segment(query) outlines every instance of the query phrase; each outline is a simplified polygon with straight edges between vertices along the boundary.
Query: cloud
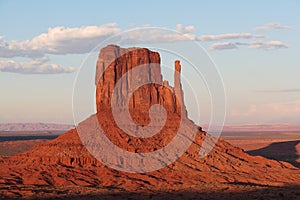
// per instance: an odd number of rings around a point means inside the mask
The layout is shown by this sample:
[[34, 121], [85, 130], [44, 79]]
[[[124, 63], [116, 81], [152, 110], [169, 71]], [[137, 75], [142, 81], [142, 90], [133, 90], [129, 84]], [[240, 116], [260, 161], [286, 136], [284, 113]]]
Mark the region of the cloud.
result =
[[[77, 54], [82, 54], [90, 52], [97, 44], [114, 35], [119, 34], [124, 30], [118, 28], [116, 23], [110, 23], [99, 26], [84, 26], [75, 28], [59, 27], [49, 28], [47, 32], [39, 35], [29, 40], [19, 41], [14, 40], [6, 41], [4, 40], [3, 36], [0, 36], [0, 57], [10, 58], [17, 57], [21, 57], [40, 58], [45, 56], [48, 54], [54, 55]], [[203, 41], [234, 40], [232, 39], [252, 39], [263, 38], [265, 35], [246, 33], [231, 33], [215, 35], [207, 35], [197, 36], [191, 33], [196, 29], [193, 25], [185, 26], [181, 24], [177, 24], [175, 29], [179, 32], [170, 32], [163, 29], [138, 29], [124, 33], [125, 37], [116, 38], [116, 42], [122, 42], [122, 44], [132, 45], [139, 43], [147, 43], [170, 42], [184, 41], [188, 40]], [[210, 49], [214, 50], [237, 49], [239, 44], [235, 43], [223, 42], [225, 43], [218, 43], [211, 45]], [[260, 48], [267, 49], [276, 45], [277, 49], [285, 46], [281, 44], [270, 44], [258, 43], [250, 47], [253, 48]]]
[[286, 48], [288, 48], [288, 45], [280, 41], [270, 41], [266, 42], [255, 42], [249, 45], [249, 48], [255, 49], [272, 50]]
[[86, 53], [90, 51], [96, 44], [110, 36], [121, 31], [119, 28], [117, 28], [115, 23], [111, 23], [100, 26], [85, 26], [77, 28], [71, 28], [59, 27], [49, 28], [47, 33], [41, 34], [29, 40], [19, 42], [15, 40], [11, 40], [7, 42], [0, 38], [0, 57], [14, 57], [21, 56], [34, 57], [42, 57], [46, 54], [77, 54]]
[[75, 67], [64, 67], [60, 65], [54, 64], [47, 64], [48, 58], [39, 58], [26, 62], [17, 62], [13, 60], [0, 60], [0, 71], [3, 72], [9, 72], [23, 74], [50, 74], [67, 73], [71, 73], [75, 71]]
[[227, 33], [229, 34], [212, 35], [203, 35], [199, 37], [198, 36], [198, 40], [203, 41], [215, 41], [220, 40], [237, 39], [249, 39], [262, 38], [265, 36], [260, 34], [259, 34], [243, 33]]
[[290, 26], [282, 25], [279, 23], [277, 22], [273, 22], [275, 23], [270, 23], [260, 26], [255, 27], [254, 30], [258, 31], [262, 30], [277, 29], [292, 29], [292, 27]]
[[209, 48], [209, 50], [225, 50], [232, 49], [236, 49], [239, 47], [234, 43], [228, 42], [224, 42], [222, 43], [216, 43], [212, 44]]
[[[6, 58], [23, 57], [28, 57], [33, 60], [29, 62], [18, 62], [11, 60], [4, 60], [0, 61], [0, 69], [2, 72], [29, 73], [41, 74], [45, 73], [49, 74], [54, 73], [66, 73], [73, 72], [75, 68], [66, 68], [62, 66], [54, 64], [47, 64], [44, 58], [48, 55], [85, 54], [83, 53], [88, 53], [98, 44], [106, 39], [122, 32], [122, 29], [118, 28], [116, 23], [111, 23], [100, 26], [84, 26], [76, 28], [57, 27], [49, 28], [47, 33], [44, 33], [34, 37], [30, 40], [18, 41], [15, 40], [5, 41], [3, 36], [0, 35], [0, 57]], [[116, 43], [121, 42], [122, 44], [133, 45], [139, 43], [171, 42], [191, 40], [195, 40], [197, 37], [189, 32], [195, 30], [195, 26], [184, 26], [179, 23], [176, 27], [178, 33], [174, 32], [170, 32], [163, 29], [138, 29], [124, 33], [125, 37], [115, 37]]]
[[192, 26], [186, 26], [191, 28], [182, 27], [180, 24], [180, 26], [181, 32], [171, 32], [165, 29], [161, 29], [151, 28], [147, 29], [147, 27], [143, 29], [137, 29], [134, 31], [127, 32], [122, 36], [118, 42], [129, 45], [141, 43], [147, 44], [158, 43], [169, 43], [181, 41], [196, 40], [196, 36], [188, 31], [192, 30]]
[[286, 44], [280, 41], [271, 41], [261, 42], [255, 41], [253, 42], [230, 42], [216, 43], [212, 44], [209, 48], [211, 50], [220, 50], [237, 49], [241, 47], [239, 46], [246, 46], [247, 48], [254, 49], [270, 50], [274, 50], [287, 48], [290, 47]]
[[300, 92], [300, 89], [283, 89], [279, 90], [258, 90], [254, 92], [265, 93], [296, 93]]
[[[0, 36], [0, 57], [4, 57], [8, 58], [21, 56], [22, 57], [29, 57], [33, 58], [42, 57], [48, 54], [56, 55], [75, 54], [82, 54], [90, 52], [96, 45], [108, 38], [123, 31], [119, 28], [118, 28], [116, 23], [112, 23], [99, 26], [85, 26], [77, 28], [73, 28], [59, 27], [49, 28], [47, 33], [40, 34], [30, 40], [20, 41], [12, 40], [8, 41], [4, 41], [3, 36]], [[195, 26], [184, 26], [178, 23], [177, 30], [181, 33], [171, 33], [161, 29], [142, 29], [126, 33], [126, 37], [119, 39], [125, 44], [135, 44], [139, 42], [145, 42], [149, 43], [158, 42], [170, 42], [188, 40], [193, 40], [197, 37], [189, 32], [195, 30]]]
[[[52, 28], [49, 28], [47, 32], [36, 36], [31, 39], [21, 41], [13, 40], [6, 41], [0, 34], [0, 57], [5, 58], [24, 57], [33, 59], [29, 62], [21, 62], [2, 60], [0, 70], [3, 72], [28, 73], [68, 73], [75, 70], [72, 68], [66, 68], [62, 66], [54, 64], [48, 64], [43, 59], [49, 55], [84, 54], [89, 52], [99, 43], [110, 37], [120, 34], [120, 37], [115, 37], [115, 41], [110, 41], [114, 43], [119, 43], [123, 45], [133, 45], [141, 43], [147, 44], [156, 43], [165, 43], [192, 40], [205, 42], [210, 41], [241, 39], [254, 39], [263, 38], [265, 35], [246, 33], [231, 33], [215, 35], [207, 35], [197, 36], [192, 33], [196, 29], [193, 25], [185, 26], [177, 23], [176, 27], [177, 32], [171, 32], [164, 29], [158, 29], [149, 28], [137, 29], [134, 31], [125, 31], [125, 34], [121, 36], [123, 30], [118, 27], [116, 23], [111, 23], [98, 26], [86, 26], [71, 28], [61, 26]], [[279, 41], [270, 41], [268, 42], [222, 42], [213, 44], [208, 48], [211, 50], [220, 50], [237, 49], [241, 46], [247, 46], [247, 48], [269, 50], [287, 48], [289, 46]], [[273, 24], [268, 27], [279, 28], [288, 28], [277, 23]]]
[[177, 24], [176, 26], [176, 30], [181, 33], [188, 33], [194, 31], [196, 29], [195, 26], [189, 25], [191, 26], [185, 26], [185, 27], [181, 24]]

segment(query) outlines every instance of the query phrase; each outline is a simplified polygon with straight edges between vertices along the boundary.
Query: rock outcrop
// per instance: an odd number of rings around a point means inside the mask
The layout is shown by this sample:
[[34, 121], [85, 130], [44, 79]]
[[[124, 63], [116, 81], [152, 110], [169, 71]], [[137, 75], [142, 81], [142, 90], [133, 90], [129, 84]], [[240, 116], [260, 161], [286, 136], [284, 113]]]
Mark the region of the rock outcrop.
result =
[[[180, 189], [192, 186], [205, 188], [205, 184], [215, 184], [219, 183], [228, 184], [257, 185], [272, 186], [291, 184], [299, 185], [300, 175], [299, 169], [287, 163], [270, 160], [260, 157], [250, 156], [241, 149], [233, 146], [222, 140], [218, 141], [207, 157], [199, 158], [198, 153], [205, 138], [209, 138], [212, 146], [214, 140], [188, 119], [180, 81], [181, 66], [179, 61], [175, 61], [174, 88], [162, 79], [159, 54], [144, 48], [133, 48], [125, 49], [114, 45], [110, 45], [100, 51], [97, 67], [95, 83], [97, 88], [96, 95], [97, 113], [79, 124], [78, 129], [73, 129], [53, 140], [36, 146], [28, 152], [0, 160], [0, 187], [28, 185], [41, 186], [45, 185], [58, 186], [97, 186], [121, 188], [126, 190], [137, 191], [141, 188], [145, 189], [158, 190], [162, 188]], [[171, 142], [176, 135], [181, 122], [188, 127], [185, 131], [196, 128], [196, 133], [190, 146], [175, 162], [159, 170], [145, 173], [129, 173], [115, 170], [106, 166], [92, 155], [83, 144], [79, 135], [96, 131], [99, 125], [112, 143], [127, 151], [138, 153], [158, 151]], [[167, 118], [164, 127], [155, 135], [145, 138], [139, 138], [128, 134], [118, 127], [113, 111], [121, 111], [127, 107], [133, 120], [136, 124], [136, 132], [150, 123], [149, 110], [154, 104], [161, 104], [165, 109]], [[133, 82], [137, 82], [146, 79], [149, 83], [137, 88], [132, 93], [131, 88]], [[16, 194], [3, 189], [0, 194], [8, 196]], [[140, 66], [145, 66], [136, 74], [130, 72]], [[20, 190], [19, 195], [24, 195]]]
[[[157, 104], [161, 105], [169, 111], [181, 115], [181, 105], [184, 106], [183, 99], [183, 94], [181, 86], [180, 77], [181, 70], [180, 61], [175, 61], [176, 74], [174, 72], [174, 88], [170, 87], [168, 81], [163, 81], [161, 73], [160, 62], [160, 57], [159, 53], [151, 51], [145, 48], [121, 48], [115, 45], [109, 45], [101, 50], [99, 56], [97, 64], [95, 83], [96, 85], [96, 95], [97, 113], [110, 111], [112, 107], [118, 107], [118, 109], [123, 109], [128, 107], [131, 112], [135, 112], [131, 116], [143, 116], [148, 113], [151, 106]], [[111, 105], [113, 93], [115, 96], [115, 105]], [[182, 109], [186, 115], [186, 108]]]

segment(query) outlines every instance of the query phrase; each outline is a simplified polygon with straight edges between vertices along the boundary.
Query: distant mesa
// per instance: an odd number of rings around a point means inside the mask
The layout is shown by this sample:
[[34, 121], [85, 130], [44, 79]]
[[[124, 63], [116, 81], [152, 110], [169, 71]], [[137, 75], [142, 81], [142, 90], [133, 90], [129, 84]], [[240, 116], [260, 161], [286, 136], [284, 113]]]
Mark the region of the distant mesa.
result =
[[46, 123], [0, 123], [0, 131], [65, 131], [74, 128], [74, 125], [64, 124]]
[[[96, 186], [118, 188], [128, 191], [150, 190], [157, 191], [167, 187], [171, 191], [194, 187], [203, 189], [208, 187], [208, 185], [227, 184], [231, 187], [235, 185], [268, 186], [300, 185], [300, 170], [288, 163], [271, 160], [258, 156], [251, 156], [242, 150], [222, 140], [218, 140], [212, 151], [205, 158], [200, 158], [198, 154], [205, 138], [209, 138], [210, 145], [214, 145], [212, 137], [188, 119], [180, 79], [181, 66], [179, 61], [175, 61], [174, 87], [170, 86], [168, 82], [163, 80], [161, 73], [159, 53], [145, 48], [121, 48], [115, 45], [109, 45], [101, 50], [98, 57], [95, 82], [96, 86], [96, 99], [97, 113], [80, 123], [77, 129], [73, 129], [53, 140], [36, 146], [27, 152], [0, 160], [0, 178], [1, 196], [8, 197], [16, 195], [16, 193], [10, 192], [7, 186], [18, 188], [29, 185], [33, 187], [44, 186]], [[128, 173], [109, 168], [93, 156], [82, 143], [77, 131], [80, 130], [80, 134], [87, 134], [97, 130], [99, 124], [108, 139], [117, 146], [129, 152], [138, 153], [153, 152], [161, 150], [174, 139], [181, 123], [185, 124], [186, 133], [190, 128], [196, 130], [192, 143], [184, 154], [180, 155], [176, 161], [161, 169], [145, 173]], [[167, 118], [163, 127], [157, 134], [146, 138], [139, 138], [125, 132], [117, 126], [113, 113], [127, 108], [137, 127], [136, 131], [138, 134], [142, 127], [151, 124], [151, 112], [148, 110], [156, 104], [163, 105]], [[131, 92], [132, 83], [140, 80], [146, 80], [152, 83], [139, 87]], [[144, 65], [142, 69], [153, 73], [144, 73], [140, 76], [130, 72]], [[23, 196], [29, 195], [25, 190], [19, 189], [17, 194]], [[119, 162], [125, 165], [133, 165], [136, 163], [125, 163], [120, 159]], [[154, 120], [160, 121], [160, 116], [152, 116]]]

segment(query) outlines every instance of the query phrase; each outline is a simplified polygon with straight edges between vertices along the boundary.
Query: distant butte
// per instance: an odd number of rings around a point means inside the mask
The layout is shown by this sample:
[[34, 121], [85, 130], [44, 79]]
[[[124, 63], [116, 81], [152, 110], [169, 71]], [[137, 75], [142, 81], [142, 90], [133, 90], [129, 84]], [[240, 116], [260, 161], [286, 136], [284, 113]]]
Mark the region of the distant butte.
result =
[[[219, 188], [218, 184], [226, 185], [230, 188], [236, 185], [247, 186], [275, 186], [300, 185], [300, 170], [289, 163], [266, 159], [259, 156], [250, 156], [241, 149], [233, 146], [223, 140], [218, 140], [212, 151], [204, 158], [199, 158], [198, 153], [203, 141], [206, 137], [211, 138], [208, 133], [204, 132], [191, 121], [187, 117], [180, 80], [181, 65], [179, 61], [175, 61], [174, 88], [162, 79], [160, 64], [160, 54], [145, 48], [121, 48], [115, 45], [110, 45], [100, 50], [97, 66], [95, 82], [96, 86], [96, 95], [97, 113], [80, 123], [76, 129], [87, 132], [96, 131], [98, 122], [108, 138], [116, 145], [130, 152], [152, 152], [160, 149], [172, 141], [175, 136], [179, 126], [181, 116], [186, 126], [197, 129], [194, 141], [184, 154], [172, 164], [156, 171], [144, 173], [128, 173], [109, 168], [93, 157], [82, 143], [75, 128], [53, 140], [36, 146], [27, 152], [10, 157], [0, 159], [0, 196], [5, 197], [16, 197], [20, 196], [27, 197], [33, 195], [38, 196], [34, 189], [29, 191], [21, 188], [33, 188], [49, 186], [82, 186], [94, 188], [100, 187], [107, 188], [116, 188], [126, 192], [151, 191], [175, 191], [191, 189], [200, 190]], [[140, 79], [154, 81], [162, 84], [148, 84], [137, 89], [129, 102], [129, 108], [131, 116], [138, 126], [145, 126], [150, 123], [149, 112], [150, 105], [159, 104], [165, 107], [167, 114], [166, 124], [160, 132], [149, 138], [138, 138], [128, 134], [116, 126], [111, 110], [111, 100], [114, 88], [119, 80], [121, 80], [121, 86], [116, 92], [116, 107], [122, 109], [126, 104], [125, 100], [129, 94], [129, 84]], [[149, 73], [144, 73], [144, 77], [139, 77], [128, 73], [125, 79], [121, 79], [123, 75], [140, 65], [147, 65], [143, 70], [152, 70], [153, 77]]]

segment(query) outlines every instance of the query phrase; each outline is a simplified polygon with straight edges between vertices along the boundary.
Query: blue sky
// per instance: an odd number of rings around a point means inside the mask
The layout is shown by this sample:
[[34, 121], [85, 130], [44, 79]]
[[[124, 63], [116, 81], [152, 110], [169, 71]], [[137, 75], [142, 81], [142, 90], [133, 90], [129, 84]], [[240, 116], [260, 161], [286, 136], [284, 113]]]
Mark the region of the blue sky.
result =
[[[76, 34], [81, 33], [82, 27], [90, 27], [97, 34], [103, 30], [103, 26], [109, 24], [108, 29], [113, 33], [147, 25], [158, 27], [178, 30], [178, 24], [182, 25], [182, 32], [195, 36], [195, 40], [206, 49], [209, 55], [216, 64], [224, 80], [227, 98], [227, 112], [226, 123], [245, 123], [300, 122], [300, 63], [299, 56], [300, 48], [299, 35], [300, 15], [299, 17], [300, 1], [295, 0], [285, 1], [149, 1], [75, 1], [4, 1], [0, 1], [0, 90], [2, 91], [0, 109], [0, 123], [13, 122], [45, 122], [72, 123], [72, 96], [73, 84], [79, 67], [87, 55], [87, 50], [90, 46], [77, 48], [76, 45], [85, 44], [90, 38], [79, 38], [74, 46], [69, 46], [65, 43], [57, 43], [54, 37], [54, 42], [50, 44], [38, 37], [35, 43], [31, 40], [42, 34], [50, 35], [49, 27], [56, 31], [58, 27], [63, 27], [62, 34], [69, 28]], [[104, 37], [96, 36], [93, 41], [96, 45]], [[202, 123], [207, 123], [205, 116]], [[69, 41], [73, 41], [71, 34]], [[27, 45], [27, 40], [32, 42]], [[20, 48], [26, 49], [21, 52]]]

